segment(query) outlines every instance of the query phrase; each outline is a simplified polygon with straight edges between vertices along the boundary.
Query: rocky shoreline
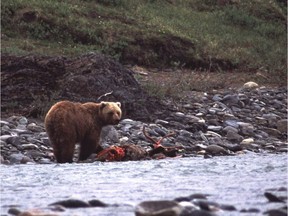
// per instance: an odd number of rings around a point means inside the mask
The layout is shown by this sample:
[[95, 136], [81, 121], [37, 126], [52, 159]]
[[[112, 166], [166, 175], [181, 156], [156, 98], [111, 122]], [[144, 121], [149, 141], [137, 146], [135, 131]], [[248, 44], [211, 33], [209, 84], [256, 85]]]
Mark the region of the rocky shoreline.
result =
[[[288, 151], [287, 134], [287, 88], [276, 88], [257, 87], [257, 85], [251, 83], [244, 85], [242, 89], [234, 90], [217, 91], [210, 93], [193, 93], [180, 104], [175, 104], [171, 101], [165, 101], [170, 113], [166, 118], [158, 119], [151, 123], [137, 121], [130, 119], [124, 119], [115, 127], [109, 126], [103, 129], [101, 143], [104, 149], [112, 145], [134, 144], [148, 150], [152, 143], [146, 139], [142, 131], [144, 125], [148, 134], [158, 140], [170, 132], [174, 132], [174, 135], [163, 139], [161, 144], [166, 148], [178, 147], [177, 155], [182, 157], [201, 156], [208, 157], [222, 155], [235, 155], [250, 152], [286, 153]], [[12, 116], [1, 120], [1, 164], [39, 163], [55, 163], [53, 152], [42, 121], [38, 119], [27, 118], [24, 116]], [[93, 154], [87, 162], [93, 162], [97, 158]], [[74, 156], [77, 157], [77, 148]]]
[[[198, 157], [209, 158], [214, 156], [229, 155], [233, 156], [250, 152], [257, 153], [285, 154], [288, 150], [287, 135], [287, 88], [271, 88], [259, 87], [251, 82], [248, 87], [244, 85], [242, 89], [234, 90], [217, 91], [209, 93], [193, 93], [181, 103], [176, 105], [171, 101], [165, 101], [170, 113], [166, 118], [159, 118], [152, 122], [143, 122], [125, 118], [116, 127], [108, 126], [102, 130], [101, 143], [105, 150], [113, 145], [119, 146], [124, 145], [135, 145], [147, 150], [151, 149], [151, 142], [143, 135], [143, 126], [145, 126], [147, 134], [157, 141], [173, 131], [174, 135], [163, 139], [161, 143], [164, 148], [173, 148], [178, 147], [177, 156], [186, 157]], [[1, 119], [1, 164], [46, 164], [55, 163], [52, 149], [44, 127], [43, 121], [22, 116], [16, 115]], [[146, 201], [137, 205], [135, 209], [135, 215], [164, 215], [168, 214], [175, 215], [215, 215], [215, 209], [226, 212], [236, 211], [235, 206], [225, 205], [209, 201], [203, 194], [193, 194], [188, 197], [180, 197], [173, 200]], [[102, 207], [112, 207], [98, 200], [86, 202], [85, 200], [61, 200], [50, 208], [54, 212], [65, 211], [65, 208]], [[283, 200], [278, 194], [287, 193], [287, 188], [279, 188], [272, 191], [266, 191], [264, 195], [270, 202], [287, 202], [287, 197]], [[15, 208], [10, 208], [8, 213], [14, 215], [59, 215], [54, 213], [45, 213], [40, 210], [26, 211], [22, 212]], [[266, 212], [267, 215], [287, 215], [287, 205], [278, 209], [272, 209]], [[241, 209], [240, 213], [259, 213], [259, 209]], [[86, 162], [94, 162], [97, 157], [93, 154]], [[77, 147], [75, 153], [75, 162], [77, 159]], [[165, 157], [158, 154], [156, 159]]]

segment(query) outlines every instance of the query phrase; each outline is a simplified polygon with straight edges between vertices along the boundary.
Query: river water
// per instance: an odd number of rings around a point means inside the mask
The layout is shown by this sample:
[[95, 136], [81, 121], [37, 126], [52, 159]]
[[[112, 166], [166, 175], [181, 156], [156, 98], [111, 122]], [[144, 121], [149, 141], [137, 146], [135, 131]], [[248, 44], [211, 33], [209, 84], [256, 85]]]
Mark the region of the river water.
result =
[[[208, 159], [201, 157], [179, 158], [159, 160], [121, 162], [99, 162], [82, 164], [78, 163], [72, 164], [59, 164], [15, 165], [9, 166], [0, 164], [1, 176], [1, 215], [7, 215], [8, 209], [15, 205], [18, 209], [23, 210], [39, 208], [45, 210], [50, 203], [70, 198], [75, 198], [87, 201], [97, 199], [109, 204], [119, 204], [118, 207], [68, 209], [59, 215], [134, 215], [134, 206], [142, 201], [151, 200], [173, 199], [182, 196], [188, 196], [195, 193], [209, 194], [208, 200], [224, 204], [231, 204], [237, 208], [238, 212], [222, 212], [217, 215], [239, 215], [239, 209], [258, 208], [262, 212], [254, 215], [262, 215], [265, 210], [275, 207], [280, 204], [269, 203], [264, 196], [265, 190], [283, 187], [287, 187], [287, 154], [250, 154], [243, 155], [215, 157]], [[252, 215], [251, 213], [247, 214], [241, 213], [241, 215]]]

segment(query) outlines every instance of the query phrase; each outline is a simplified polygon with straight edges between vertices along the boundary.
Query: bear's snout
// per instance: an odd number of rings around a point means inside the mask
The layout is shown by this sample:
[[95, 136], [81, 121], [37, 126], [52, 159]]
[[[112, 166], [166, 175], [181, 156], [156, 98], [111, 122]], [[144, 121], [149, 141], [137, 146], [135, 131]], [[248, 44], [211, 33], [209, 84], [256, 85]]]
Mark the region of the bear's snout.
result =
[[113, 123], [116, 124], [118, 124], [120, 121], [120, 117], [119, 116], [115, 116], [113, 119]]

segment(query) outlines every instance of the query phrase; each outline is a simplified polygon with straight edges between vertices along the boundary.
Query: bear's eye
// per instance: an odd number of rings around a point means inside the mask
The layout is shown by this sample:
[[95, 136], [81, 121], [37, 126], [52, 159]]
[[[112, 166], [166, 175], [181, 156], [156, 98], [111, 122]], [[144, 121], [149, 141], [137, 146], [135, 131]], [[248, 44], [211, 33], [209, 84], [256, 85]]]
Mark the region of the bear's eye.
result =
[[108, 115], [113, 115], [115, 113], [112, 112], [108, 112]]

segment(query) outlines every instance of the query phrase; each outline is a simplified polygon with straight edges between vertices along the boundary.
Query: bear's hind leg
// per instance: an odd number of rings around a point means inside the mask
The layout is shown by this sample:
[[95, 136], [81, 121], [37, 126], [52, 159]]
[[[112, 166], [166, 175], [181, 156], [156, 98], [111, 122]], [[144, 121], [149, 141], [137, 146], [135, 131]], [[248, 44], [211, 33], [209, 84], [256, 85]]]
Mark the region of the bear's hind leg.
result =
[[53, 149], [54, 156], [56, 157], [56, 161], [59, 163], [72, 163], [73, 161], [74, 149], [75, 145], [71, 144], [67, 145], [62, 144], [62, 146], [66, 146], [66, 148], [57, 148], [56, 145]]

